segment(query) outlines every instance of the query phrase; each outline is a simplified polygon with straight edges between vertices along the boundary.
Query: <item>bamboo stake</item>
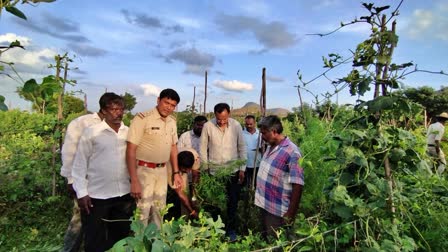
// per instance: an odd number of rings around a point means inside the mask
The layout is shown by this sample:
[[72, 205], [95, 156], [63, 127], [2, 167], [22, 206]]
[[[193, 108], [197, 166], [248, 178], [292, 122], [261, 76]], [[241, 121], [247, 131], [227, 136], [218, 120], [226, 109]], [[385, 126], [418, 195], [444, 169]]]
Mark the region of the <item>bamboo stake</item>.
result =
[[204, 98], [204, 114], [206, 117], [206, 108], [207, 92], [207, 71], [205, 71], [205, 83]]
[[84, 93], [84, 113], [87, 114], [87, 95], [88, 94]]
[[[59, 139], [53, 139], [52, 150], [52, 162], [51, 160], [52, 166], [52, 196], [56, 196], [56, 144]], [[60, 130], [60, 117], [62, 117], [62, 96], [63, 95], [59, 94], [58, 99], [58, 120], [57, 124], [55, 128], [55, 132], [59, 130]], [[58, 84], [60, 79], [61, 56], [59, 55], [58, 55], [55, 57], [56, 61], [56, 72], [55, 79]]]
[[[262, 68], [262, 85], [260, 97], [260, 109], [262, 117], [263, 119], [266, 115], [266, 68]], [[261, 136], [261, 132], [258, 137], [256, 150], [255, 155], [254, 163], [253, 168], [254, 166], [254, 171], [252, 175], [252, 181], [251, 188], [253, 191], [255, 187], [256, 171], [256, 161], [258, 157], [259, 149], [260, 144], [261, 146], [262, 141]], [[264, 153], [264, 145], [262, 148], [262, 153]]]
[[196, 90], [196, 86], [194, 86], [194, 91], [192, 105], [192, 112], [195, 113], [195, 102]]

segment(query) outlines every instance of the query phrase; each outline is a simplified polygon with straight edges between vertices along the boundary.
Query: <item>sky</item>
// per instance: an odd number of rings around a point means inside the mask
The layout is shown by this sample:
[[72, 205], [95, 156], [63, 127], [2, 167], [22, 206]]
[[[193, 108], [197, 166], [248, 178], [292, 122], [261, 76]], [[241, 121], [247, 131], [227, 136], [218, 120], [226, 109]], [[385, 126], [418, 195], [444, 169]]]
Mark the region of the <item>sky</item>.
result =
[[[338, 28], [341, 22], [346, 23], [367, 14], [360, 1], [348, 0], [289, 0], [263, 1], [247, 0], [207, 1], [203, 0], [143, 1], [127, 1], [57, 0], [56, 2], [17, 6], [27, 17], [26, 22], [4, 11], [0, 18], [0, 47], [18, 39], [26, 49], [15, 48], [2, 54], [0, 60], [13, 63], [22, 80], [34, 78], [40, 83], [43, 77], [55, 72], [47, 67], [54, 62], [54, 55], [67, 53], [72, 60], [68, 77], [77, 81], [76, 85], [67, 87], [67, 91], [83, 99], [86, 93], [89, 111], [98, 111], [98, 98], [106, 91], [119, 94], [130, 93], [137, 98], [137, 104], [132, 112], [146, 111], [155, 106], [158, 95], [163, 88], [174, 88], [179, 94], [181, 99], [177, 111], [182, 111], [193, 102], [194, 87], [196, 87], [195, 106], [200, 109], [204, 99], [205, 70], [208, 74], [207, 112], [217, 103], [226, 102], [234, 108], [242, 107], [247, 102], [260, 102], [262, 68], [266, 68], [267, 97], [266, 104], [268, 108], [285, 108], [290, 110], [300, 104], [296, 87], [299, 83], [297, 76], [298, 69], [306, 82], [323, 72], [322, 56], [337, 53], [345, 58], [350, 57], [357, 44], [368, 38], [371, 27], [363, 23], [344, 27], [331, 35], [322, 37], [308, 34], [326, 33]], [[393, 63], [413, 62], [419, 69], [448, 72], [448, 2], [440, 0], [405, 0], [400, 8], [397, 24], [398, 45], [394, 52]], [[313, 104], [315, 95], [320, 95], [333, 91], [331, 80], [343, 77], [351, 70], [349, 64], [328, 73], [327, 78], [320, 78], [307, 86], [308, 92], [301, 93], [305, 102]], [[11, 108], [30, 109], [31, 105], [16, 94], [17, 87], [24, 84], [10, 71], [15, 80], [0, 74], [0, 92], [6, 99], [5, 103]], [[437, 89], [448, 84], [448, 76], [418, 73], [406, 77], [402, 82], [402, 87], [430, 86]], [[371, 92], [364, 97], [350, 96], [349, 91], [345, 90], [330, 99], [340, 104], [355, 103], [357, 99], [371, 99]], [[391, 5], [389, 13], [397, 7], [399, 1], [395, 0], [372, 1], [376, 6]]]

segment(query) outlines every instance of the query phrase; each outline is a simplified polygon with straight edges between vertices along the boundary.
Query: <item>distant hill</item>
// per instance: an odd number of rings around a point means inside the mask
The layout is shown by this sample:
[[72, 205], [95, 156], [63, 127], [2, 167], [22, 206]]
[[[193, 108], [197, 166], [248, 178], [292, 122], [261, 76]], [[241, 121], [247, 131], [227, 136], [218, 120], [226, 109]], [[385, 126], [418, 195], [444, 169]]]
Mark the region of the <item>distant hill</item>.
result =
[[[249, 114], [258, 115], [260, 114], [260, 108], [259, 104], [253, 102], [249, 102], [244, 105], [244, 106], [240, 108], [234, 109], [231, 111], [232, 115], [239, 116], [244, 116]], [[286, 109], [282, 108], [272, 108], [266, 110], [267, 115], [276, 115], [280, 117], [285, 117], [290, 111]]]

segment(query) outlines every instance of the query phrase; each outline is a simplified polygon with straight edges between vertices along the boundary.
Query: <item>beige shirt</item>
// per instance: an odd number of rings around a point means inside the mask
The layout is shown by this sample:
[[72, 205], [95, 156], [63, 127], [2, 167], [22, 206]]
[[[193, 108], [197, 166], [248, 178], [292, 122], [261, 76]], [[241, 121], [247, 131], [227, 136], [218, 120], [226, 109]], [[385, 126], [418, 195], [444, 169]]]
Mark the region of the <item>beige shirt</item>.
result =
[[[246, 146], [244, 140], [242, 128], [238, 121], [237, 121], [229, 117], [227, 127], [223, 130], [216, 124], [216, 118], [213, 119], [204, 124], [201, 136], [200, 153], [201, 161], [207, 163], [224, 164], [230, 161], [238, 160], [246, 161]], [[244, 171], [246, 167], [245, 164], [240, 167], [240, 170]], [[213, 167], [207, 164], [211, 170], [213, 174]]]
[[[193, 166], [192, 165], [192, 170], [199, 170], [200, 168], [200, 158], [198, 153], [192, 148], [185, 147], [181, 147], [179, 148], [178, 149], [178, 153], [179, 153], [183, 151], [190, 151], [193, 155], [195, 160]], [[188, 186], [191, 175], [190, 173], [182, 173], [181, 175], [182, 177], [184, 186], [188, 192]], [[173, 187], [172, 168], [170, 163], [167, 164], [168, 170], [168, 184], [172, 189]]]
[[97, 112], [92, 114], [88, 114], [78, 117], [70, 122], [67, 128], [65, 135], [64, 143], [62, 147], [61, 156], [63, 165], [62, 165], [60, 173], [63, 177], [67, 178], [68, 184], [73, 184], [72, 174], [72, 170], [73, 162], [77, 149], [79, 140], [84, 129], [92, 125], [100, 123], [102, 121]]
[[177, 128], [175, 119], [171, 116], [164, 118], [158, 112], [157, 108], [152, 109], [152, 110], [137, 114], [132, 121], [129, 130], [127, 141], [138, 146], [136, 152], [136, 159], [154, 163], [165, 163], [170, 160], [171, 146], [177, 143]]

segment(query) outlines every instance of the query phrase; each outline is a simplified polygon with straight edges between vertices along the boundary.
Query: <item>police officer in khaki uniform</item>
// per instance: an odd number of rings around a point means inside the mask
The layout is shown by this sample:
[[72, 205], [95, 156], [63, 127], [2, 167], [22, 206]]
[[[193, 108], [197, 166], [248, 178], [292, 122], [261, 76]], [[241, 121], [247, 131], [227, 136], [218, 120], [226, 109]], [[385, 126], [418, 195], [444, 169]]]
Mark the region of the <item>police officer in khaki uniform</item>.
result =
[[162, 221], [160, 210], [164, 208], [166, 204], [167, 184], [167, 162], [171, 162], [174, 184], [178, 187], [183, 188], [182, 178], [179, 173], [177, 158], [177, 132], [176, 121], [171, 115], [180, 100], [179, 96], [175, 90], [171, 89], [166, 89], [162, 91], [157, 99], [157, 106], [152, 110], [138, 114], [132, 121], [130, 126], [127, 140], [126, 161], [131, 180], [131, 196], [137, 199], [137, 206], [141, 212], [141, 219], [145, 225], [151, 222], [156, 224], [160, 228]]

